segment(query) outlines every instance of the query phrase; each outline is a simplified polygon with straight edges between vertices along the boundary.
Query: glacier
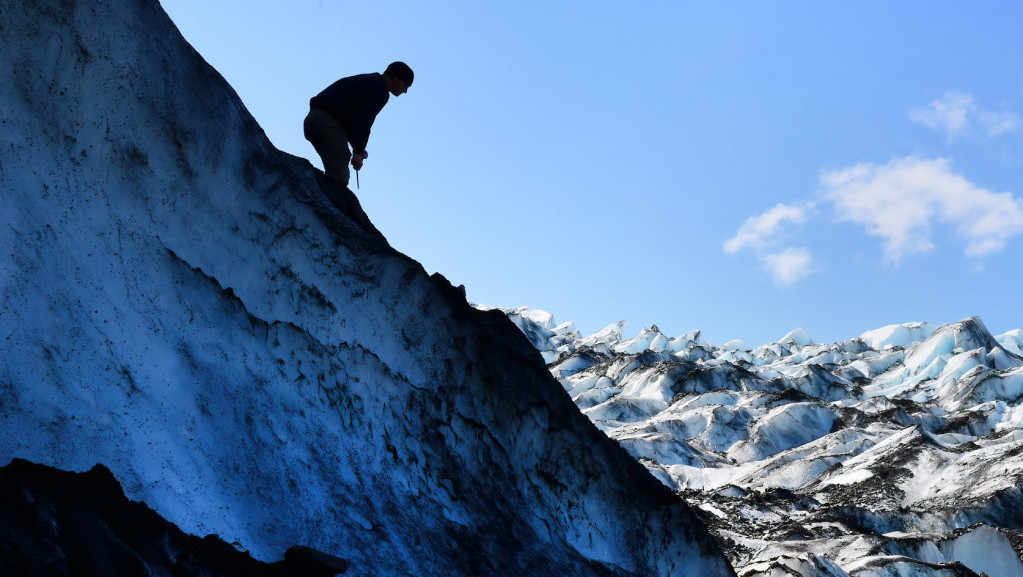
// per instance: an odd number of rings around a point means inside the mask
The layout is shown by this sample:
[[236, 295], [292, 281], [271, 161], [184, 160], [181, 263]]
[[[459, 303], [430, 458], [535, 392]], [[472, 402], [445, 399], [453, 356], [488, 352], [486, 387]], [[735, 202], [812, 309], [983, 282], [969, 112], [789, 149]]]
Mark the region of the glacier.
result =
[[556, 324], [552, 313], [524, 308], [502, 310], [544, 356], [550, 370], [586, 415], [662, 481], [694, 504], [716, 534], [740, 577], [768, 577], [1023, 576], [1023, 360], [1019, 330], [993, 336], [977, 317], [942, 326], [920, 322], [889, 325], [840, 343], [818, 344], [802, 329], [754, 349], [733, 341], [717, 347], [696, 331], [670, 338], [653, 325], [626, 339], [622, 320], [586, 337], [571, 323]]
[[293, 544], [308, 545], [348, 560], [351, 575], [729, 576], [735, 574], [703, 521], [673, 492], [586, 418], [547, 369], [543, 359], [502, 312], [473, 309], [458, 288], [389, 246], [353, 199], [340, 211], [328, 200], [309, 162], [277, 151], [227, 83], [187, 44], [155, 0], [40, 0], [9, 3], [0, 12], [0, 337], [0, 462], [20, 459], [68, 471], [89, 471], [101, 463], [134, 499], [193, 535], [214, 534], [258, 559], [272, 561]]

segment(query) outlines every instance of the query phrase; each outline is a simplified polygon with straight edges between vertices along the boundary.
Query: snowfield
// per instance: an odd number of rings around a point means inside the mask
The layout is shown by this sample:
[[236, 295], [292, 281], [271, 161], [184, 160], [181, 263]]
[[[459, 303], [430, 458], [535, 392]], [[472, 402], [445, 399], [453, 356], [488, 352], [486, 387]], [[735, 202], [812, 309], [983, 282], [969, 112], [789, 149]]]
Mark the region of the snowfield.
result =
[[672, 339], [651, 326], [629, 340], [623, 336], [625, 322], [617, 322], [591, 336], [581, 336], [571, 323], [556, 325], [552, 314], [523, 308], [503, 310], [543, 354], [549, 369], [588, 417], [664, 482], [698, 506], [742, 576], [866, 577], [986, 575], [1004, 577], [1023, 577], [1023, 427], [1023, 360], [1019, 330], [993, 337], [977, 317], [942, 326], [922, 323], [891, 324], [842, 343], [818, 344], [803, 330], [796, 330], [776, 342], [753, 348], [734, 341], [720, 347], [705, 341], [697, 330]]

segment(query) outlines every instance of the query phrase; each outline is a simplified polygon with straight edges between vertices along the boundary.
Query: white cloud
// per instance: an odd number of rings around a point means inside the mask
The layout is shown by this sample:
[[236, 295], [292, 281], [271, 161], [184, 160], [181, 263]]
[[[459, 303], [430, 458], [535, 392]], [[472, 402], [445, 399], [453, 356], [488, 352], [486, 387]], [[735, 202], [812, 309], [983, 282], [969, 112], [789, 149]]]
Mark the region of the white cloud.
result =
[[990, 137], [1017, 130], [1023, 125], [1020, 118], [1017, 114], [1006, 112], [996, 112], [984, 109], [977, 105], [973, 95], [947, 91], [942, 98], [924, 106], [909, 110], [909, 118], [913, 121], [946, 133], [951, 140], [967, 133], [975, 123]]
[[779, 286], [789, 286], [801, 280], [813, 272], [814, 261], [810, 251], [805, 248], [789, 247], [779, 252], [771, 250], [779, 245], [791, 229], [811, 219], [816, 212], [813, 204], [790, 205], [779, 204], [764, 213], [747, 218], [735, 236], [724, 242], [724, 251], [733, 253], [745, 248], [749, 248], [755, 251], [762, 265], [771, 272], [775, 284]]
[[772, 273], [774, 283], [779, 286], [789, 286], [801, 280], [813, 272], [814, 261], [810, 252], [805, 248], [790, 247], [779, 253], [767, 254], [762, 256], [761, 260]]
[[1023, 123], [1018, 115], [1011, 113], [1001, 113], [985, 111], [978, 112], [978, 122], [986, 131], [990, 137], [994, 137], [1004, 133], [1019, 130]]
[[944, 95], [942, 99], [934, 101], [926, 107], [921, 107], [910, 110], [909, 115], [910, 119], [936, 130], [944, 130], [951, 137], [958, 135], [969, 125], [969, 117], [976, 109], [973, 97], [969, 95], [949, 92]]
[[724, 243], [725, 252], [733, 253], [744, 248], [763, 249], [775, 243], [781, 233], [785, 232], [785, 226], [789, 224], [800, 224], [808, 219], [813, 209], [812, 205], [793, 206], [779, 204], [766, 212], [750, 217], [744, 222], [735, 236]]
[[905, 256], [933, 249], [932, 234], [936, 225], [950, 225], [966, 242], [965, 254], [972, 257], [980, 257], [1003, 248], [1011, 237], [1023, 231], [1023, 203], [1008, 192], [996, 193], [976, 186], [952, 171], [946, 159], [931, 160], [908, 157], [894, 160], [885, 165], [861, 164], [839, 170], [822, 173], [821, 180], [840, 220], [848, 220], [865, 226], [868, 234], [884, 238], [884, 251], [887, 261], [897, 265]]

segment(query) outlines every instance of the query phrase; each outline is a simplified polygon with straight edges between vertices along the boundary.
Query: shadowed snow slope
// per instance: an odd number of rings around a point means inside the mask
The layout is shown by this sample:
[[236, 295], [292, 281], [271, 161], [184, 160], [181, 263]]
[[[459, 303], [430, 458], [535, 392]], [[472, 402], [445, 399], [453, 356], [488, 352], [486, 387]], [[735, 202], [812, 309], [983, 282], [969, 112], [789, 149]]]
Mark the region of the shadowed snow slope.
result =
[[794, 331], [779, 341], [749, 350], [733, 343], [719, 348], [701, 339], [698, 331], [670, 339], [652, 327], [630, 341], [622, 338], [623, 322], [585, 338], [570, 324], [556, 326], [550, 313], [520, 309], [505, 311], [550, 361], [549, 368], [587, 415], [667, 484], [696, 502], [742, 576], [871, 577], [911, 575], [921, 577], [990, 575], [1023, 577], [1023, 412], [1023, 363], [1018, 330], [994, 338], [976, 317], [945, 326], [914, 323], [884, 327], [843, 343], [815, 344], [804, 331]]
[[682, 501], [594, 427], [546, 370], [540, 355], [501, 313], [475, 311], [448, 282], [388, 247], [354, 203], [344, 215], [324, 198], [310, 163], [275, 150], [227, 84], [187, 45], [155, 0], [43, 0], [7, 3], [0, 14], [0, 267], [3, 299], [0, 303], [0, 461], [20, 458], [78, 472], [106, 464], [131, 498], [142, 501], [189, 533], [215, 533], [266, 560], [299, 542], [351, 560], [353, 575], [733, 575], [704, 526]]

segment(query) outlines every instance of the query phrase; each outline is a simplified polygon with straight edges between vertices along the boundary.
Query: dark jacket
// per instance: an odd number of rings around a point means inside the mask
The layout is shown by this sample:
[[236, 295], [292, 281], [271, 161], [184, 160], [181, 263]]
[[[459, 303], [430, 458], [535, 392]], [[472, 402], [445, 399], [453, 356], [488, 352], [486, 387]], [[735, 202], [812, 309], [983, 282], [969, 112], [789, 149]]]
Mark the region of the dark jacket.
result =
[[390, 95], [383, 74], [371, 73], [342, 78], [332, 84], [310, 100], [311, 108], [323, 110], [339, 121], [346, 131], [350, 145], [355, 153], [365, 152], [372, 125], [377, 115], [389, 99]]

